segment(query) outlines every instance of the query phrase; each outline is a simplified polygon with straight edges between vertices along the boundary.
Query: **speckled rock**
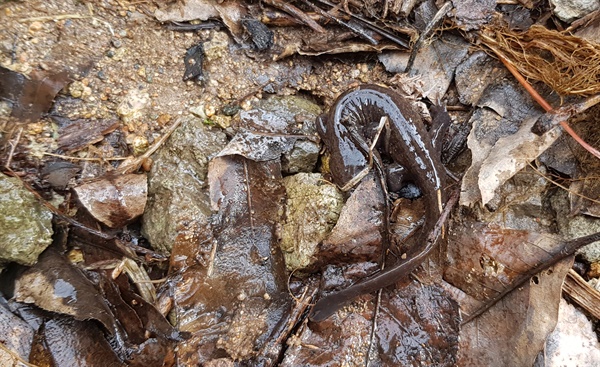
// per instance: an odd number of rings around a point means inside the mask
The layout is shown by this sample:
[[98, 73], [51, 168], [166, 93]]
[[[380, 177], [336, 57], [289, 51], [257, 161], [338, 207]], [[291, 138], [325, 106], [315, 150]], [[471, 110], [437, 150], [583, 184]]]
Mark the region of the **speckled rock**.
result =
[[209, 158], [217, 154], [226, 144], [226, 136], [220, 129], [207, 127], [203, 124], [203, 120], [195, 117], [191, 117], [186, 121], [182, 122], [182, 126], [174, 133], [162, 149], [154, 155], [155, 164], [149, 174], [148, 201], [144, 214], [142, 232], [157, 251], [168, 253], [177, 239], [189, 241], [199, 234], [207, 223], [207, 218], [211, 213], [210, 204], [206, 188], [206, 181]]
[[33, 194], [23, 187], [18, 178], [12, 178], [0, 174], [0, 263], [16, 262], [25, 265], [31, 265], [35, 264], [40, 253], [44, 251], [52, 241], [52, 213], [45, 207], [39, 203]]
[[335, 186], [324, 181], [320, 174], [301, 173], [283, 178], [287, 194], [286, 219], [282, 227], [281, 247], [284, 253], [287, 268], [291, 270], [304, 269], [313, 264], [315, 260], [314, 255], [318, 245], [330, 231], [337, 221], [343, 204], [343, 198], [341, 193]]
[[577, 0], [575, 1], [571, 0], [567, 1], [563, 0], [550, 0], [551, 5], [554, 7], [553, 11], [558, 18], [566, 22], [571, 22], [588, 14], [598, 9], [600, 5], [600, 2], [597, 0]]
[[282, 150], [282, 169], [284, 173], [291, 174], [301, 172], [313, 172], [317, 161], [320, 147], [313, 139], [301, 139], [290, 136], [301, 135], [309, 137], [316, 137], [315, 119], [322, 112], [321, 108], [313, 102], [304, 98], [296, 96], [274, 96], [260, 101], [256, 107], [249, 110], [240, 112], [240, 124], [249, 130], [275, 133], [274, 138], [284, 139], [288, 142], [287, 149]]

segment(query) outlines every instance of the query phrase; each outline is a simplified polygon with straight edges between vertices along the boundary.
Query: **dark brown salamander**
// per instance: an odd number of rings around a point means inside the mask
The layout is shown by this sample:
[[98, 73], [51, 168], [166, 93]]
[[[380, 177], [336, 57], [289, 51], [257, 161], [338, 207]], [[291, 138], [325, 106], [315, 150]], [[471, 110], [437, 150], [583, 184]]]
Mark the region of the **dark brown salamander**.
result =
[[320, 299], [312, 309], [310, 319], [315, 322], [324, 320], [333, 314], [338, 309], [360, 295], [372, 292], [390, 285], [407, 276], [417, 267], [428, 254], [433, 246], [426, 246], [426, 240], [441, 213], [442, 191], [445, 173], [438, 154], [433, 148], [430, 135], [425, 128], [420, 117], [406, 99], [389, 89], [374, 85], [363, 85], [354, 90], [346, 92], [339, 97], [328, 114], [319, 118], [317, 122], [317, 129], [330, 154], [330, 167], [334, 182], [341, 188], [369, 165], [369, 159], [364, 152], [364, 147], [356, 146], [354, 137], [356, 129], [370, 143], [382, 117], [387, 116], [388, 126], [381, 136], [380, 150], [395, 162], [406, 168], [402, 183], [412, 182], [419, 187], [425, 202], [426, 211], [423, 225], [415, 240], [417, 248], [407, 255], [407, 259], [392, 267], [379, 272], [347, 288]]

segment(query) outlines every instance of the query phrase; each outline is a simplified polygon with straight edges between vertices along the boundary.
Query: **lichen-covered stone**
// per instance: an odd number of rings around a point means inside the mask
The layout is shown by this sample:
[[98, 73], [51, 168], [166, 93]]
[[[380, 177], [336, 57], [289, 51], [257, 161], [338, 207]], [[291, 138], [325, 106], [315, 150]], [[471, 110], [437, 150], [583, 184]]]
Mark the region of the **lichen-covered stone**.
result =
[[32, 193], [27, 190], [17, 178], [10, 178], [0, 173], [0, 264], [14, 262], [25, 265], [31, 265], [35, 264], [40, 253], [48, 247], [52, 241], [52, 213], [38, 201]]
[[291, 270], [305, 269], [314, 263], [318, 244], [327, 236], [337, 221], [343, 204], [343, 197], [340, 191], [333, 185], [324, 181], [320, 174], [312, 173], [301, 173], [284, 178], [287, 195], [286, 218], [282, 228], [281, 247], [284, 253], [287, 268]]
[[207, 218], [211, 213], [206, 181], [209, 159], [220, 151], [226, 144], [225, 134], [219, 129], [208, 127], [204, 124], [202, 119], [192, 117], [183, 123], [154, 157], [154, 165], [149, 174], [148, 201], [144, 214], [142, 232], [156, 250], [168, 254], [177, 238], [189, 240], [196, 236], [206, 224]]

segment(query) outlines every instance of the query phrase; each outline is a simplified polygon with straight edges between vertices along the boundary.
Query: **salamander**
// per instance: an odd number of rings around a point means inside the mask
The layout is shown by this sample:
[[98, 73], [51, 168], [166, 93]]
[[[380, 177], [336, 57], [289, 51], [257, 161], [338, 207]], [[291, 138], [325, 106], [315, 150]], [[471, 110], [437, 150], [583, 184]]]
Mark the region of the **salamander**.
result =
[[364, 85], [340, 95], [328, 113], [317, 118], [317, 130], [331, 156], [329, 165], [334, 183], [340, 187], [344, 186], [369, 165], [369, 157], [365, 155], [364, 148], [357, 145], [353, 136], [357, 131], [369, 142], [375, 136], [381, 117], [387, 117], [388, 123], [377, 144], [380, 152], [405, 168], [400, 185], [411, 183], [420, 188], [425, 204], [424, 223], [415, 239], [416, 248], [408, 253], [406, 260], [402, 260], [394, 266], [378, 272], [347, 288], [321, 298], [312, 309], [310, 316], [311, 321], [318, 322], [325, 320], [341, 307], [360, 295], [372, 292], [392, 284], [407, 276], [417, 267], [428, 254], [433, 246], [427, 246], [427, 237], [434, 227], [441, 211], [442, 191], [444, 185], [445, 171], [440, 160], [440, 154], [434, 150], [430, 134], [426, 129], [419, 115], [405, 98], [390, 89], [374, 85]]

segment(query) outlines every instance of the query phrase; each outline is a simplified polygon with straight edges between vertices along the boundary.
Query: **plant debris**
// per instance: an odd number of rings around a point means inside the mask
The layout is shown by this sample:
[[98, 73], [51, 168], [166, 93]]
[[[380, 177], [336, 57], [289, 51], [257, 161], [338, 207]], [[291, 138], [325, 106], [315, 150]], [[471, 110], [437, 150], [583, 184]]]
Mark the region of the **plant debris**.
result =
[[[564, 322], [563, 290], [588, 310], [590, 320], [577, 321], [587, 331], [598, 312], [598, 292], [592, 289], [600, 268], [600, 244], [591, 244], [580, 252], [577, 277], [571, 270], [574, 251], [600, 237], [598, 123], [598, 14], [581, 7], [569, 16], [557, 2], [310, 0], [121, 2], [61, 2], [53, 1], [2, 2], [3, 25], [0, 29], [0, 165], [5, 185], [1, 254], [21, 253], [0, 259], [0, 320], [13, 326], [0, 345], [0, 364], [148, 366], [328, 366], [332, 365], [529, 366], [575, 358], [564, 349], [596, 357], [600, 347], [591, 331], [573, 346], [565, 347]], [[374, 142], [366, 142], [359, 132], [368, 123], [333, 117], [332, 103], [345, 91], [378, 84], [385, 95], [401, 94], [416, 112], [404, 114], [406, 124], [392, 131], [384, 115]], [[327, 181], [351, 171], [346, 159], [322, 148], [329, 135], [316, 134], [321, 113], [339, 128], [340, 156], [355, 148], [371, 161], [343, 192]], [[390, 148], [422, 117], [425, 127], [417, 133], [426, 150], [410, 151], [404, 168]], [[444, 155], [440, 189], [422, 190], [419, 161]], [[402, 263], [415, 264], [394, 284], [377, 282], [378, 273]], [[357, 101], [352, 113], [370, 118], [371, 100]], [[329, 310], [328, 317], [313, 318], [320, 305]], [[423, 220], [433, 211], [441, 214], [437, 221]], [[17, 225], [40, 229], [37, 235]]]
[[518, 69], [520, 73], [531, 80], [543, 82], [562, 96], [573, 95], [589, 96], [600, 93], [600, 45], [579, 37], [563, 32], [554, 31], [538, 25], [533, 25], [525, 32], [515, 32], [502, 27], [487, 27], [482, 30], [481, 42], [495, 53], [506, 59]]

